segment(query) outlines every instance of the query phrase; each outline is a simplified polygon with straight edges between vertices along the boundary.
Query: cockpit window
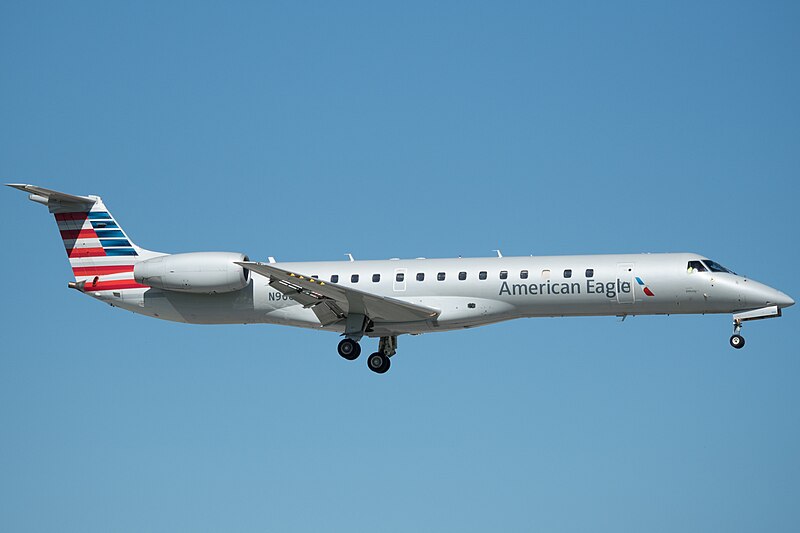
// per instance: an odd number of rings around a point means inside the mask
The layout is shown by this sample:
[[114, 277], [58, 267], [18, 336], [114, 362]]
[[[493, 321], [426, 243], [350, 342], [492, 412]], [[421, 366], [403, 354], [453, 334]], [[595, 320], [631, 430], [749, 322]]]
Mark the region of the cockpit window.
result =
[[707, 272], [708, 270], [704, 264], [700, 261], [688, 261], [688, 273], [699, 272]]
[[703, 263], [704, 262], [712, 272], [722, 272], [726, 273], [735, 274], [734, 272], [719, 264], [711, 260], [704, 259]]

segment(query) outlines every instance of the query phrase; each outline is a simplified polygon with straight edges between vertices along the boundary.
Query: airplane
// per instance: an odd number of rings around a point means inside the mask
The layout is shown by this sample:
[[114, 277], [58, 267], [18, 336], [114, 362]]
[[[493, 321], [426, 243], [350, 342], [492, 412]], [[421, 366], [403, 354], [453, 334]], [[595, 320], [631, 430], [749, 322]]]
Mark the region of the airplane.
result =
[[6, 184], [29, 194], [29, 200], [45, 205], [55, 217], [75, 278], [67, 286], [112, 306], [159, 319], [196, 324], [237, 324], [266, 323], [332, 331], [343, 336], [337, 347], [339, 356], [351, 361], [360, 357], [362, 337], [379, 338], [378, 350], [367, 357], [367, 368], [382, 375], [389, 369], [399, 336], [470, 328], [525, 317], [618, 316], [731, 313], [734, 327], [729, 345], [740, 350], [746, 343], [741, 331], [745, 321], [781, 317], [783, 309], [794, 304], [794, 300], [783, 292], [738, 274], [699, 254], [687, 253], [505, 257], [497, 250], [497, 257], [477, 258], [358, 260], [314, 262], [251, 261], [244, 253], [221, 252], [161, 253], [137, 247], [97, 195], [77, 196], [27, 184]]

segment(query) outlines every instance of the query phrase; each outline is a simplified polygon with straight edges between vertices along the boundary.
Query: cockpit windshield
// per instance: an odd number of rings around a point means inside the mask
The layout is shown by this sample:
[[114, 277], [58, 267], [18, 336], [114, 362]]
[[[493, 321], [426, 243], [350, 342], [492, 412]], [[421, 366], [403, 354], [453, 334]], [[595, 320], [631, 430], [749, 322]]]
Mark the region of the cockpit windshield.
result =
[[715, 272], [722, 272], [726, 273], [735, 274], [736, 273], [732, 271], [723, 266], [718, 263], [708, 259], [704, 259], [703, 262], [706, 264], [710, 271]]

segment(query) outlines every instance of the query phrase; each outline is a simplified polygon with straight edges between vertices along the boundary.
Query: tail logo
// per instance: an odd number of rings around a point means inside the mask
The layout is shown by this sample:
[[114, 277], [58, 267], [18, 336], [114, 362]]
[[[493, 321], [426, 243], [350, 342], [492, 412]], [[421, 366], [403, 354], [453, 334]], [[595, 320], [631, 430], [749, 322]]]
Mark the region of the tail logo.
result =
[[90, 211], [92, 212], [60, 213], [55, 215], [69, 258], [86, 257], [123, 256], [134, 256], [138, 255], [127, 238], [107, 212]]
[[138, 259], [138, 254], [134, 246], [107, 210], [101, 204], [101, 209], [86, 211], [56, 213], [55, 217], [76, 279], [81, 285], [81, 289], [90, 292], [139, 288], [147, 288], [135, 282], [133, 275], [134, 264]]

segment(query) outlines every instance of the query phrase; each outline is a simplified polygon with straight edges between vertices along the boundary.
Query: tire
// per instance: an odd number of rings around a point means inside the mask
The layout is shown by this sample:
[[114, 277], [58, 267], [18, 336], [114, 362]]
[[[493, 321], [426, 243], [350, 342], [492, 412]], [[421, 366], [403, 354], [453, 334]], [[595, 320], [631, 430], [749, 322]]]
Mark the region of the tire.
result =
[[358, 358], [361, 352], [361, 348], [359, 344], [351, 339], [343, 339], [338, 345], [337, 350], [340, 356], [348, 360], [354, 360]]
[[745, 338], [740, 335], [736, 334], [730, 337], [730, 344], [733, 348], [738, 349], [740, 349], [744, 347], [745, 343]]
[[367, 365], [372, 371], [377, 373], [382, 374], [388, 371], [390, 367], [390, 358], [386, 356], [380, 352], [376, 352], [371, 354], [367, 360]]

